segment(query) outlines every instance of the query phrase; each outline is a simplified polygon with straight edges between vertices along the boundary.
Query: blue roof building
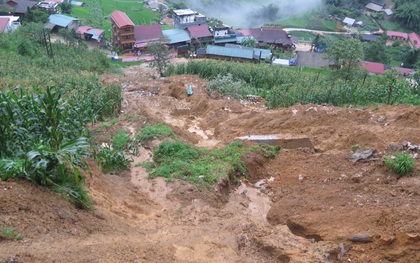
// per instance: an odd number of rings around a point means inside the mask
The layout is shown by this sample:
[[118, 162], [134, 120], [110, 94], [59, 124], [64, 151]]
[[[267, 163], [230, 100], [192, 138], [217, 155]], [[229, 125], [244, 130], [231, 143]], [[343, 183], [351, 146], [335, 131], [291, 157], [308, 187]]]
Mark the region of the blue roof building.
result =
[[70, 30], [74, 29], [75, 30], [78, 28], [79, 24], [79, 19], [61, 14], [53, 14], [49, 16], [49, 19], [47, 24], [46, 27], [51, 28], [57, 27], [64, 28]]

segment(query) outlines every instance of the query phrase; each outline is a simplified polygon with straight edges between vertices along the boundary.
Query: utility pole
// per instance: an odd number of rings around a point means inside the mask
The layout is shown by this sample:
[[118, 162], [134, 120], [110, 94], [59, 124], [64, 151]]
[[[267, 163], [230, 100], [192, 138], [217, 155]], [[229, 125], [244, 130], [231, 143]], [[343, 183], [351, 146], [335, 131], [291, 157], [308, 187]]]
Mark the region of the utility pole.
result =
[[54, 63], [55, 62], [53, 52], [51, 43], [50, 34], [49, 30], [44, 28], [43, 30], [44, 44], [45, 45], [48, 57], [53, 59]]

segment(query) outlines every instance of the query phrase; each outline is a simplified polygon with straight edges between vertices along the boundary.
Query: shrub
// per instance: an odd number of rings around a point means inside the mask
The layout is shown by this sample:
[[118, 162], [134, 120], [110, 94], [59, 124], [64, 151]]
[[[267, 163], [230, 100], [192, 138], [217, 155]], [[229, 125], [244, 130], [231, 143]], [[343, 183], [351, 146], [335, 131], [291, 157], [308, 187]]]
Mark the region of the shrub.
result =
[[393, 156], [387, 156], [383, 158], [383, 160], [387, 168], [397, 174], [399, 178], [406, 175], [410, 173], [414, 170], [415, 163], [415, 159], [410, 155], [406, 153], [402, 153], [400, 152], [398, 153], [394, 153]]
[[130, 136], [126, 131], [120, 130], [119, 130], [117, 134], [112, 137], [113, 148], [118, 151], [122, 151], [127, 145], [128, 141], [130, 140]]
[[97, 163], [101, 170], [107, 173], [117, 173], [124, 170], [128, 170], [129, 168], [129, 164], [132, 160], [125, 158], [124, 153], [120, 151], [113, 149], [113, 150], [107, 147], [101, 147], [98, 152], [94, 151], [94, 159], [96, 163]]
[[163, 123], [158, 123], [158, 124], [151, 126], [145, 126], [142, 130], [140, 134], [138, 134], [137, 139], [141, 141], [144, 141], [151, 140], [157, 137], [169, 136], [173, 136], [173, 133], [171, 128], [162, 124]]
[[18, 240], [22, 238], [23, 237], [22, 234], [16, 232], [14, 227], [9, 226], [9, 227], [4, 224], [5, 223], [0, 222], [0, 239], [3, 238], [9, 240]]

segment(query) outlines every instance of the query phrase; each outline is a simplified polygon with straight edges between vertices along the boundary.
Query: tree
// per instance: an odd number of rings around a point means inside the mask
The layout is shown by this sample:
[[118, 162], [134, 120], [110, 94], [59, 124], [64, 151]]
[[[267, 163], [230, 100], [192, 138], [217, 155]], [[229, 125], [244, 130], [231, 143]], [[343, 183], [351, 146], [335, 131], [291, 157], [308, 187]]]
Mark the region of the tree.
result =
[[158, 41], [150, 43], [149, 42], [148, 49], [149, 53], [154, 56], [154, 60], [151, 62], [151, 66], [159, 71], [160, 76], [162, 77], [164, 76], [164, 72], [167, 67], [169, 64], [169, 49], [167, 45], [165, 43], [168, 41], [164, 38], [162, 38]]
[[62, 13], [65, 14], [71, 14], [72, 10], [72, 5], [70, 0], [64, 0], [60, 5]]
[[327, 52], [328, 57], [332, 59], [335, 63], [337, 69], [334, 75], [337, 77], [347, 80], [357, 78], [361, 71], [361, 67], [360, 62], [363, 58], [363, 50], [362, 43], [357, 38], [353, 38], [345, 39], [343, 38], [332, 45]]
[[386, 45], [382, 38], [379, 41], [379, 38], [376, 42], [370, 43], [366, 43], [364, 44], [364, 48], [365, 60], [373, 62], [376, 62], [385, 64], [389, 64], [391, 60], [386, 50]]
[[258, 43], [256, 39], [251, 36], [247, 36], [242, 39], [240, 44], [243, 46], [248, 47], [257, 47], [258, 45]]
[[408, 28], [412, 29], [413, 30], [420, 30], [420, 7], [419, 9], [420, 1], [418, 0], [401, 0], [396, 2], [396, 12], [394, 16], [395, 19]]
[[403, 58], [403, 66], [407, 68], [413, 68], [419, 60], [420, 58], [420, 49], [411, 48], [407, 53], [406, 52]]
[[25, 24], [32, 23], [41, 23], [43, 24], [47, 22], [49, 17], [49, 14], [44, 11], [40, 10], [33, 10], [28, 7], [24, 17], [23, 16], [22, 22]]

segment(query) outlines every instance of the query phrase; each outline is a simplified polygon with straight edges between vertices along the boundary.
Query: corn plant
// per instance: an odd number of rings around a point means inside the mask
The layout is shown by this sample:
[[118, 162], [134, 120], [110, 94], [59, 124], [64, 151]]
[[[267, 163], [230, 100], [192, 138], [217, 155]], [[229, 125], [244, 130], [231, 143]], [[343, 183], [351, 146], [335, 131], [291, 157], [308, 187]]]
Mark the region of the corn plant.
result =
[[384, 157], [383, 160], [387, 168], [397, 174], [399, 178], [406, 175], [410, 173], [414, 170], [415, 163], [415, 159], [410, 155], [406, 153], [404, 153], [398, 152], [400, 153], [396, 153], [391, 156]]

